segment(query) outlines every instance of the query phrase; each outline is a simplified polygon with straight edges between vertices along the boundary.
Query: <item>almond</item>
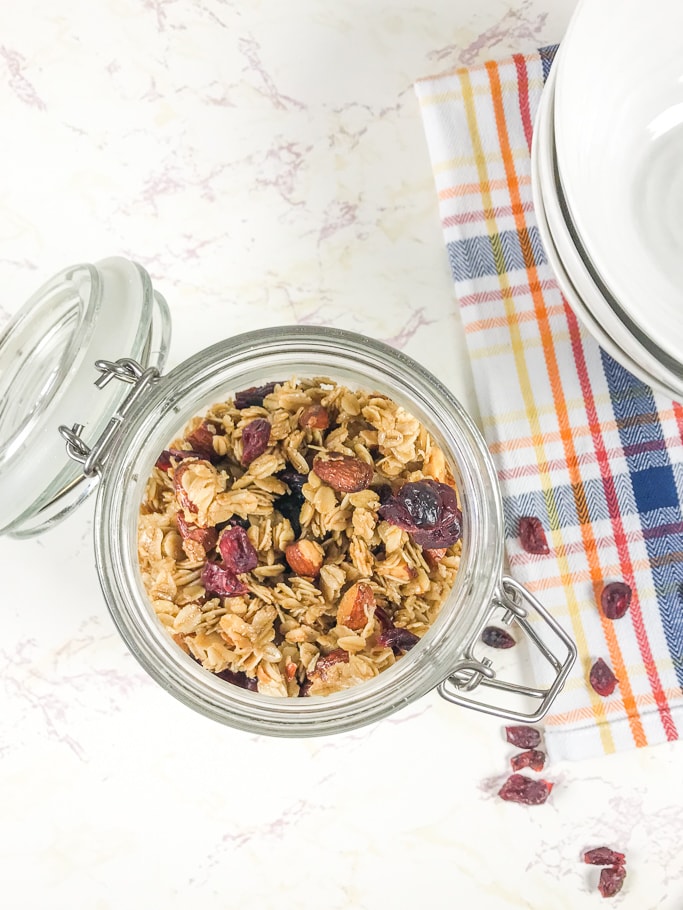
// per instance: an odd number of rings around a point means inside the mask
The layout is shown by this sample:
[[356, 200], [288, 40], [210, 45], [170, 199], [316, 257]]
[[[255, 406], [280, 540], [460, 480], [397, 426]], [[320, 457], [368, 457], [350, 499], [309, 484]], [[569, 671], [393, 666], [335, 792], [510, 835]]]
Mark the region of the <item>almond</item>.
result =
[[323, 430], [329, 427], [330, 420], [328, 411], [321, 405], [317, 404], [313, 404], [303, 410], [298, 421], [300, 428], [305, 429], [314, 429]]
[[373, 592], [369, 584], [360, 582], [352, 585], [345, 593], [339, 603], [337, 613], [337, 623], [355, 631], [362, 630], [374, 613], [376, 605]]
[[388, 564], [383, 562], [377, 565], [375, 571], [380, 575], [394, 579], [400, 582], [406, 582], [414, 579], [417, 575], [417, 570], [402, 559], [395, 564], [392, 562]]
[[309, 578], [317, 577], [323, 564], [324, 552], [321, 546], [313, 541], [304, 539], [291, 544], [285, 549], [285, 557], [291, 569], [299, 576]]
[[372, 466], [355, 457], [335, 452], [331, 452], [316, 457], [313, 464], [313, 471], [324, 482], [338, 492], [347, 493], [356, 493], [369, 487], [373, 477], [374, 471]]
[[177, 527], [183, 542], [184, 548], [186, 542], [190, 541], [201, 545], [206, 553], [215, 547], [218, 539], [218, 530], [214, 527], [201, 527], [193, 523], [187, 522], [183, 514], [179, 510], [175, 517]]
[[446, 554], [446, 548], [434, 548], [432, 549], [423, 549], [423, 554], [429, 567], [432, 569], [436, 568], [440, 561]]

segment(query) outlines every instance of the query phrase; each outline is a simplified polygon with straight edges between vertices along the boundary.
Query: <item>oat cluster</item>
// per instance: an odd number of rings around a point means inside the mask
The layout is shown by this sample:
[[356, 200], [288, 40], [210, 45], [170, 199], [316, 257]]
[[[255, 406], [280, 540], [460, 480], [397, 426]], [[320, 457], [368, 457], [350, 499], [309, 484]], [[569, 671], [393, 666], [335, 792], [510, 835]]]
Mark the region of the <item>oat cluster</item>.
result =
[[231, 682], [270, 696], [324, 695], [369, 680], [401, 658], [431, 627], [455, 579], [462, 542], [430, 549], [415, 542], [410, 532], [382, 518], [380, 512], [397, 492], [443, 490], [455, 503], [453, 478], [443, 454], [420, 422], [383, 394], [349, 389], [325, 378], [286, 381], [244, 391], [190, 421], [183, 435], [161, 454], [148, 482], [139, 517], [139, 561], [143, 582], [157, 616], [175, 642], [206, 669]]

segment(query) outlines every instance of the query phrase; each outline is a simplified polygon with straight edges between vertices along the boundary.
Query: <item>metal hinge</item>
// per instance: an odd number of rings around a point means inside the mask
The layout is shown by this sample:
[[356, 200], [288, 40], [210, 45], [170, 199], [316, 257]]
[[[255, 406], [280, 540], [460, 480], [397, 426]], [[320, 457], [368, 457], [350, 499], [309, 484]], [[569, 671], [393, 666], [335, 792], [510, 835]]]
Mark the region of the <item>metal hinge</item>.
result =
[[95, 367], [101, 374], [95, 382], [96, 387], [102, 389], [114, 378], [134, 386], [109, 421], [103, 432], [91, 448], [80, 438], [85, 425], [77, 423], [70, 428], [63, 425], [59, 427], [59, 432], [66, 441], [66, 451], [70, 458], [83, 465], [83, 475], [91, 477], [100, 472], [106, 461], [128, 413], [150, 386], [160, 378], [159, 370], [155, 367], [144, 368], [136, 361], [130, 358], [122, 358], [114, 362], [99, 360], [95, 362]]
[[[491, 610], [485, 614], [464, 652], [463, 659], [458, 662], [449, 676], [438, 687], [439, 694], [450, 702], [523, 723], [535, 723], [545, 715], [564, 684], [577, 656], [577, 647], [561, 626], [529, 591], [510, 577], [504, 576], [491, 605]], [[488, 657], [476, 658], [473, 652], [483, 629], [497, 608], [504, 611], [502, 621], [506, 624], [516, 623], [543, 657], [553, 673], [553, 679], [547, 687], [530, 686], [498, 678], [492, 667], [492, 662]], [[535, 711], [520, 711], [511, 706], [497, 705], [473, 699], [466, 694], [479, 687], [526, 697], [539, 704]], [[555, 647], [559, 645], [560, 655], [555, 653], [538, 633], [527, 617], [530, 607], [553, 637]]]

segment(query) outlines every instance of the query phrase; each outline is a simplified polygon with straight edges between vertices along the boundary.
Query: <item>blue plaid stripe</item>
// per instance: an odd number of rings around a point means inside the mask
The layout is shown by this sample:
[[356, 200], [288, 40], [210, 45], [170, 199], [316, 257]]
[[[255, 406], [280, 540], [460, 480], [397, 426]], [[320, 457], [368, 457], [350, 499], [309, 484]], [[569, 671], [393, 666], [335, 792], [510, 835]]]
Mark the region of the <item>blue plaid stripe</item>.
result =
[[[645, 546], [650, 563], [656, 599], [667, 644], [679, 685], [683, 687], [683, 519], [672, 463], [665, 447], [664, 435], [651, 391], [603, 352], [602, 359], [603, 368], [611, 395], [613, 408], [633, 490], [633, 497], [639, 513]], [[652, 442], [661, 444], [653, 448]], [[641, 604], [645, 612], [648, 605]]]
[[559, 45], [552, 45], [540, 49], [539, 52], [542, 66], [543, 78], [544, 82], [546, 81], [556, 54], [558, 49]]
[[[519, 270], [527, 271], [519, 234], [516, 230], [507, 230], [496, 234], [496, 245], [488, 234], [447, 242], [447, 250], [453, 276], [456, 282], [467, 281], [488, 276], [494, 276]], [[533, 226], [528, 229], [528, 238], [536, 263], [541, 264], [547, 260], [537, 228]], [[497, 253], [498, 247], [502, 254], [502, 262]]]

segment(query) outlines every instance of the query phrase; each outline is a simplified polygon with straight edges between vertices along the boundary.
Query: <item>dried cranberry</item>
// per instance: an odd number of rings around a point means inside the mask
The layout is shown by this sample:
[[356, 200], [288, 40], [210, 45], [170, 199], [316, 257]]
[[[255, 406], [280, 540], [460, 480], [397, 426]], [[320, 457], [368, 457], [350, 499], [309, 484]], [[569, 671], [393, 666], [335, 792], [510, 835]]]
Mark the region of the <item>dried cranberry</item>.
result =
[[534, 749], [539, 743], [541, 738], [539, 730], [530, 726], [521, 725], [517, 726], [505, 726], [507, 742], [520, 748], [527, 749]]
[[585, 863], [595, 865], [623, 865], [625, 862], [625, 854], [614, 851], [607, 847], [598, 847], [585, 852], [583, 858]]
[[632, 595], [632, 590], [625, 582], [612, 582], [604, 587], [601, 593], [600, 599], [602, 611], [605, 617], [612, 620], [622, 618], [625, 614], [630, 606]]
[[516, 755], [511, 758], [511, 767], [515, 772], [527, 767], [535, 771], [541, 771], [545, 763], [545, 752], [538, 750], [527, 750]]
[[386, 611], [381, 606], [375, 605], [374, 617], [378, 620], [383, 630], [394, 629], [394, 623]]
[[163, 450], [155, 464], [156, 467], [162, 470], [167, 471], [174, 467], [173, 461], [179, 462], [187, 458], [202, 458], [204, 457], [199, 451], [189, 450], [167, 449], [169, 450]]
[[436, 549], [451, 546], [460, 539], [462, 531], [462, 514], [457, 504], [457, 498], [454, 490], [445, 484], [430, 480], [406, 483], [405, 485], [379, 508], [379, 515], [386, 521], [408, 532], [416, 544], [428, 549]]
[[248, 531], [251, 525], [248, 519], [235, 515], [233, 515], [228, 522], [225, 523], [221, 529], [225, 527], [232, 526], [238, 526]]
[[487, 646], [498, 649], [507, 649], [512, 647], [516, 644], [515, 640], [510, 633], [503, 629], [492, 626], [487, 626], [482, 633], [482, 640]]
[[378, 637], [378, 644], [383, 647], [390, 647], [395, 650], [406, 651], [414, 647], [420, 640], [418, 636], [404, 628], [394, 626], [382, 632]]
[[406, 510], [409, 517], [408, 522], [412, 525], [419, 528], [433, 528], [438, 522], [440, 515], [440, 501], [438, 492], [430, 482], [419, 481], [405, 484], [398, 493], [396, 498], [400, 501], [402, 507]]
[[535, 780], [520, 774], [512, 774], [499, 790], [499, 795], [503, 800], [530, 805], [539, 805], [545, 802], [554, 785], [542, 779]]
[[248, 465], [267, 450], [271, 429], [270, 422], [264, 418], [257, 418], [244, 427], [242, 433], [242, 444], [243, 448], [242, 459], [242, 465]]
[[601, 870], [598, 886], [598, 889], [603, 897], [611, 897], [617, 894], [621, 890], [626, 874], [626, 869], [620, 865], [615, 866], [606, 867]]
[[204, 421], [189, 435], [185, 439], [195, 452], [201, 453], [200, 457], [214, 462], [218, 457], [213, 446], [213, 440], [216, 433], [216, 428], [214, 425]]
[[289, 520], [297, 540], [301, 533], [300, 514], [301, 508], [305, 500], [303, 494], [294, 491], [278, 498], [273, 502], [274, 509], [278, 511], [283, 517]]
[[617, 684], [617, 680], [613, 672], [603, 659], [599, 658], [593, 665], [590, 671], [589, 678], [590, 684], [596, 693], [604, 697], [611, 695], [614, 691]]
[[258, 565], [258, 555], [245, 530], [237, 525], [225, 529], [221, 534], [218, 543], [218, 548], [220, 552], [225, 566], [236, 574], [246, 573]]
[[176, 524], [181, 537], [184, 540], [190, 539], [200, 543], [207, 553], [216, 545], [218, 538], [218, 533], [215, 527], [201, 527], [186, 520], [182, 512], [177, 512], [175, 516]]
[[378, 495], [381, 505], [386, 504], [393, 496], [393, 491], [392, 487], [388, 484], [383, 484], [375, 491]]
[[347, 663], [349, 660], [349, 652], [341, 648], [338, 648], [323, 656], [319, 657], [311, 674], [312, 677], [325, 679], [327, 674], [328, 669], [338, 663]]
[[227, 669], [214, 674], [218, 677], [236, 686], [252, 691], [258, 691], [258, 684], [256, 678], [247, 676], [243, 671], [232, 671]]
[[276, 475], [277, 478], [288, 486], [291, 493], [301, 493], [303, 485], [308, 482], [308, 475], [295, 472], [294, 470], [287, 469], [280, 472]]
[[248, 593], [248, 588], [231, 570], [217, 563], [209, 561], [205, 565], [201, 574], [201, 582], [207, 592], [221, 596], [237, 596]]
[[530, 516], [524, 516], [519, 519], [518, 530], [521, 545], [525, 551], [532, 554], [545, 555], [549, 554], [549, 549], [545, 532], [540, 520], [536, 517]]
[[235, 408], [241, 410], [253, 406], [262, 406], [264, 398], [273, 392], [277, 383], [273, 382], [258, 387], [253, 386], [236, 393], [234, 400]]

